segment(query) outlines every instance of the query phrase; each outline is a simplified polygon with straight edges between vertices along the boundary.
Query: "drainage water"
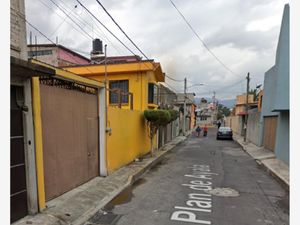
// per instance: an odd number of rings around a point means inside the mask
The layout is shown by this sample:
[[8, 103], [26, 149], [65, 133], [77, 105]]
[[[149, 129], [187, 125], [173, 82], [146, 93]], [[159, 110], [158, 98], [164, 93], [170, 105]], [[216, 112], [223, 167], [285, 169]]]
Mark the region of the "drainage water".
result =
[[140, 178], [133, 184], [125, 189], [118, 195], [107, 204], [103, 207], [103, 210], [107, 212], [112, 212], [115, 206], [118, 205], [125, 204], [131, 201], [132, 197], [134, 196], [132, 192], [138, 186], [146, 182], [146, 179], [142, 178]]

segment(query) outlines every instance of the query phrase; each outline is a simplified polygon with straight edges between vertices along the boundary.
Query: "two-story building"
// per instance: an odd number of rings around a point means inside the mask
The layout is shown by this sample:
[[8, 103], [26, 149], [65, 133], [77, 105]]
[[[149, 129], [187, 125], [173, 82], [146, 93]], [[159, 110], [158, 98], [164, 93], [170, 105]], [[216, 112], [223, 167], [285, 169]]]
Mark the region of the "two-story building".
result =
[[[106, 82], [107, 104], [107, 122], [106, 126], [107, 136], [107, 172], [109, 173], [131, 162], [136, 158], [140, 157], [150, 152], [150, 141], [147, 124], [144, 118], [143, 113], [145, 109], [156, 109], [158, 106], [158, 82], [164, 82], [165, 77], [160, 64], [152, 60], [148, 60], [128, 62], [120, 62], [117, 60], [109, 60], [109, 56], [106, 63], [96, 64], [81, 66], [65, 67], [64, 69], [79, 75], [102, 82]], [[154, 139], [154, 145], [157, 149], [157, 136]]]

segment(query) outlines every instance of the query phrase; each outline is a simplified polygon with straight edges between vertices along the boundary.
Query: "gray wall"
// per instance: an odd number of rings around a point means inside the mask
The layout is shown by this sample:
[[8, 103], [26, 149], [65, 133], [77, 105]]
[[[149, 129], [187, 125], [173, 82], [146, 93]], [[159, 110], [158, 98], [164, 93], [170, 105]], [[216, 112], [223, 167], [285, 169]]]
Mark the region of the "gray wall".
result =
[[277, 128], [275, 150], [276, 157], [288, 164], [289, 164], [289, 111], [285, 111], [287, 112], [281, 112], [278, 118], [278, 123]]
[[227, 116], [226, 122], [226, 126], [228, 126], [232, 128], [233, 132], [239, 135], [242, 135], [242, 128], [243, 124], [242, 121], [242, 117], [240, 116], [229, 116], [228, 118]]
[[276, 91], [276, 95], [275, 99], [274, 110], [289, 110], [289, 6], [290, 5], [286, 4], [284, 10], [279, 38], [276, 55], [276, 61], [275, 65], [277, 70], [276, 77], [277, 75]]
[[27, 60], [27, 55], [26, 30], [26, 26], [24, 18], [25, 18], [25, 9], [24, 0], [11, 0], [10, 3], [10, 10], [10, 42], [10, 48], [11, 52], [10, 55], [14, 57], [24, 59], [22, 60]]
[[260, 114], [262, 113], [258, 112], [252, 112], [254, 113], [249, 113], [247, 123], [247, 140], [248, 140], [256, 145], [259, 145], [259, 128]]
[[268, 70], [265, 74], [264, 79], [264, 92], [261, 112], [261, 116], [273, 116], [278, 115], [278, 112], [272, 112], [272, 111], [274, 108], [276, 92], [277, 80], [276, 71], [277, 73], [276, 66], [274, 66]]
[[277, 158], [278, 158], [289, 165], [289, 6], [290, 5], [286, 4], [284, 10], [278, 44], [277, 48], [276, 55], [275, 65], [265, 73], [264, 86], [264, 92], [262, 106], [262, 110], [260, 119], [259, 140], [259, 145], [261, 145], [263, 137], [264, 130], [262, 124], [263, 124], [264, 116], [278, 115], [277, 128], [276, 133], [275, 154]]

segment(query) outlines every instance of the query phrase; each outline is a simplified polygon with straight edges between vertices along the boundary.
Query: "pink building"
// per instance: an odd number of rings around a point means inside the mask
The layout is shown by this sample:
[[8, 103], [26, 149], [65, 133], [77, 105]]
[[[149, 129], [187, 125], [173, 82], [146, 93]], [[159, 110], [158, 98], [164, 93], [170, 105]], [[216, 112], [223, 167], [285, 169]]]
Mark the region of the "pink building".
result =
[[51, 44], [38, 44], [36, 45], [28, 45], [27, 48], [28, 54], [28, 58], [33, 58], [46, 63], [52, 65], [56, 67], [62, 67], [66, 66], [83, 65], [90, 64], [91, 60], [65, 47], [61, 45]]

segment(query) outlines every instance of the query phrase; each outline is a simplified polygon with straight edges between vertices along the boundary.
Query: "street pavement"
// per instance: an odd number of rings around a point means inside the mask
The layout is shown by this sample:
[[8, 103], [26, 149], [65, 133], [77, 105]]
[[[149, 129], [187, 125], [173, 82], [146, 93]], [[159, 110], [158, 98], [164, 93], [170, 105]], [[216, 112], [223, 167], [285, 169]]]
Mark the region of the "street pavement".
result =
[[165, 155], [161, 163], [149, 171], [134, 185], [127, 189], [103, 209], [104, 213], [91, 219], [91, 224], [142, 225], [197, 224], [234, 225], [285, 225], [289, 224], [288, 194], [282, 186], [253, 160], [236, 142], [227, 140], [216, 140], [216, 129], [212, 128], [208, 133], [208, 137], [196, 137], [192, 135], [185, 141], [177, 146], [169, 153]]

